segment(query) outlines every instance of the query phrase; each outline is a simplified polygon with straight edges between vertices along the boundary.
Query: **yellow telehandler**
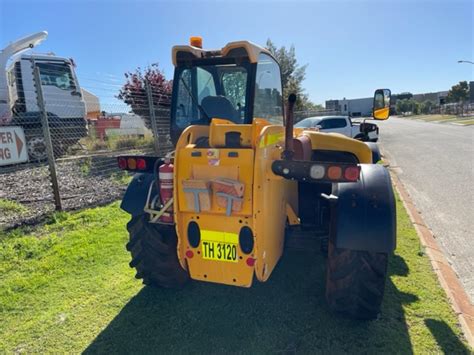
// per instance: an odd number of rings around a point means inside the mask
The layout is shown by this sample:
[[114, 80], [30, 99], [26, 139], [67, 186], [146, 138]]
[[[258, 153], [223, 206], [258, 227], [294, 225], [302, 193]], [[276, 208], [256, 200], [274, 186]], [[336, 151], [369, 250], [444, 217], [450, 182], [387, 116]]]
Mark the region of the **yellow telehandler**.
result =
[[[387, 273], [387, 261], [396, 244], [395, 202], [390, 177], [386, 168], [376, 162], [380, 158], [377, 146], [334, 133], [325, 133], [293, 127], [293, 112], [296, 96], [291, 94], [284, 106], [279, 64], [269, 51], [248, 41], [231, 42], [219, 50], [204, 50], [201, 37], [192, 37], [190, 45], [175, 46], [172, 50], [174, 70], [170, 131], [175, 150], [166, 157], [136, 156], [122, 156], [118, 158], [119, 168], [136, 173], [125, 194], [120, 207], [132, 215], [127, 227], [131, 237], [126, 247], [132, 255], [131, 267], [136, 268], [136, 277], [143, 280], [144, 284], [165, 287], [183, 287], [189, 279], [246, 287], [250, 287], [254, 279], [263, 282], [269, 278], [287, 246], [308, 245], [320, 242], [327, 255], [326, 298], [331, 309], [353, 318], [372, 319], [379, 315]], [[390, 89], [375, 90], [373, 116], [376, 120], [389, 118]]]

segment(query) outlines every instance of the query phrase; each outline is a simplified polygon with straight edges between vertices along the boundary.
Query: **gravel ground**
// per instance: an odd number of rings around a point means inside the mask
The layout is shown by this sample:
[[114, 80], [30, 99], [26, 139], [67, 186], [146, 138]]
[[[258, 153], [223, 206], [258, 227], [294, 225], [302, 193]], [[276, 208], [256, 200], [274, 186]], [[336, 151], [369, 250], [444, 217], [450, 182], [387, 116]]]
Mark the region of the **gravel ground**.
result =
[[[105, 204], [120, 199], [126, 189], [126, 183], [117, 176], [120, 172], [116, 166], [116, 158], [111, 156], [104, 157], [90, 157], [67, 160], [57, 162], [57, 173], [62, 201], [64, 210], [73, 210], [81, 208]], [[6, 229], [21, 225], [38, 223], [54, 210], [54, 199], [47, 165], [34, 164], [18, 165], [13, 168], [0, 167], [0, 199], [16, 201], [28, 209], [22, 213], [0, 210], [0, 229]]]

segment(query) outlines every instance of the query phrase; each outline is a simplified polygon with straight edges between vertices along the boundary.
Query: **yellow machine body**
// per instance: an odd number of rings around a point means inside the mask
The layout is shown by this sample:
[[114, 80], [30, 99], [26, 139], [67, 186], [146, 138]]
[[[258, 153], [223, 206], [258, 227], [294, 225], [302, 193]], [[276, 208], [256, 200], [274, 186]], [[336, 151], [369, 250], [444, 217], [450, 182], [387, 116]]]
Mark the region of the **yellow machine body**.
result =
[[[271, 169], [272, 162], [281, 158], [285, 136], [283, 126], [272, 125], [263, 119], [255, 119], [253, 124], [237, 125], [225, 120], [213, 119], [210, 126], [191, 126], [185, 129], [177, 143], [174, 162], [174, 208], [176, 228], [178, 239], [178, 257], [183, 268], [187, 269], [192, 279], [246, 287], [251, 287], [254, 275], [260, 281], [266, 281], [281, 257], [283, 251], [286, 223], [293, 224], [298, 223], [298, 186], [296, 181], [287, 180], [274, 174]], [[366, 144], [338, 134], [331, 134], [295, 129], [294, 135], [307, 135], [311, 140], [312, 149], [340, 150], [353, 153], [361, 163], [370, 163], [372, 153]], [[213, 189], [213, 182], [222, 179], [239, 182], [244, 187], [239, 210], [230, 211], [218, 203], [219, 196]], [[244, 226], [252, 231], [253, 247], [250, 253], [244, 253], [239, 244], [239, 234]], [[240, 132], [240, 148], [226, 148], [223, 139], [228, 132]], [[191, 223], [198, 226], [200, 238], [198, 245], [191, 246], [189, 235], [189, 227]], [[209, 138], [209, 148], [199, 148], [196, 143], [198, 139], [204, 137]], [[208, 246], [213, 246], [212, 258], [204, 255]], [[189, 193], [189, 186], [197, 186], [198, 190]]]

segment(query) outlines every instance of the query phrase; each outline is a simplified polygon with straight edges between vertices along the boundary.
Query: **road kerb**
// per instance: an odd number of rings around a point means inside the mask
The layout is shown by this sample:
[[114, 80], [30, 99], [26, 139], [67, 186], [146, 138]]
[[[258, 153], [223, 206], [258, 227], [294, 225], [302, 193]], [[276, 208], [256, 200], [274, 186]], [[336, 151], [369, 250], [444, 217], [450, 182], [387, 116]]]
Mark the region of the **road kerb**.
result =
[[432, 266], [438, 278], [441, 285], [445, 291], [456, 314], [457, 314], [462, 330], [467, 341], [472, 348], [474, 348], [474, 307], [471, 303], [459, 279], [446, 258], [429, 228], [425, 224], [420, 214], [413, 203], [407, 191], [396, 174], [391, 170], [392, 180], [399, 195], [420, 239], [422, 245], [426, 254], [429, 258]]

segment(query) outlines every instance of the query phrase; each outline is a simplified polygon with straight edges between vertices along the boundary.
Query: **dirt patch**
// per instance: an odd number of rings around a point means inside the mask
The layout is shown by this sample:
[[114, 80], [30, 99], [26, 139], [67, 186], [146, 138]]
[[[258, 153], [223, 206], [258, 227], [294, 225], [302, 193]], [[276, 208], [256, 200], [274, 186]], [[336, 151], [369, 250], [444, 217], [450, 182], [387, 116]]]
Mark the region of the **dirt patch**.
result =
[[[81, 208], [102, 205], [120, 199], [126, 187], [116, 166], [116, 159], [112, 157], [89, 157], [87, 158], [70, 160], [57, 162], [57, 173], [62, 203], [64, 210], [73, 210]], [[15, 201], [27, 209], [21, 213], [2, 211], [0, 215], [0, 229], [7, 229], [21, 225], [38, 223], [54, 211], [54, 197], [49, 174], [48, 166], [44, 164], [26, 164], [13, 170], [0, 172], [0, 199]]]

